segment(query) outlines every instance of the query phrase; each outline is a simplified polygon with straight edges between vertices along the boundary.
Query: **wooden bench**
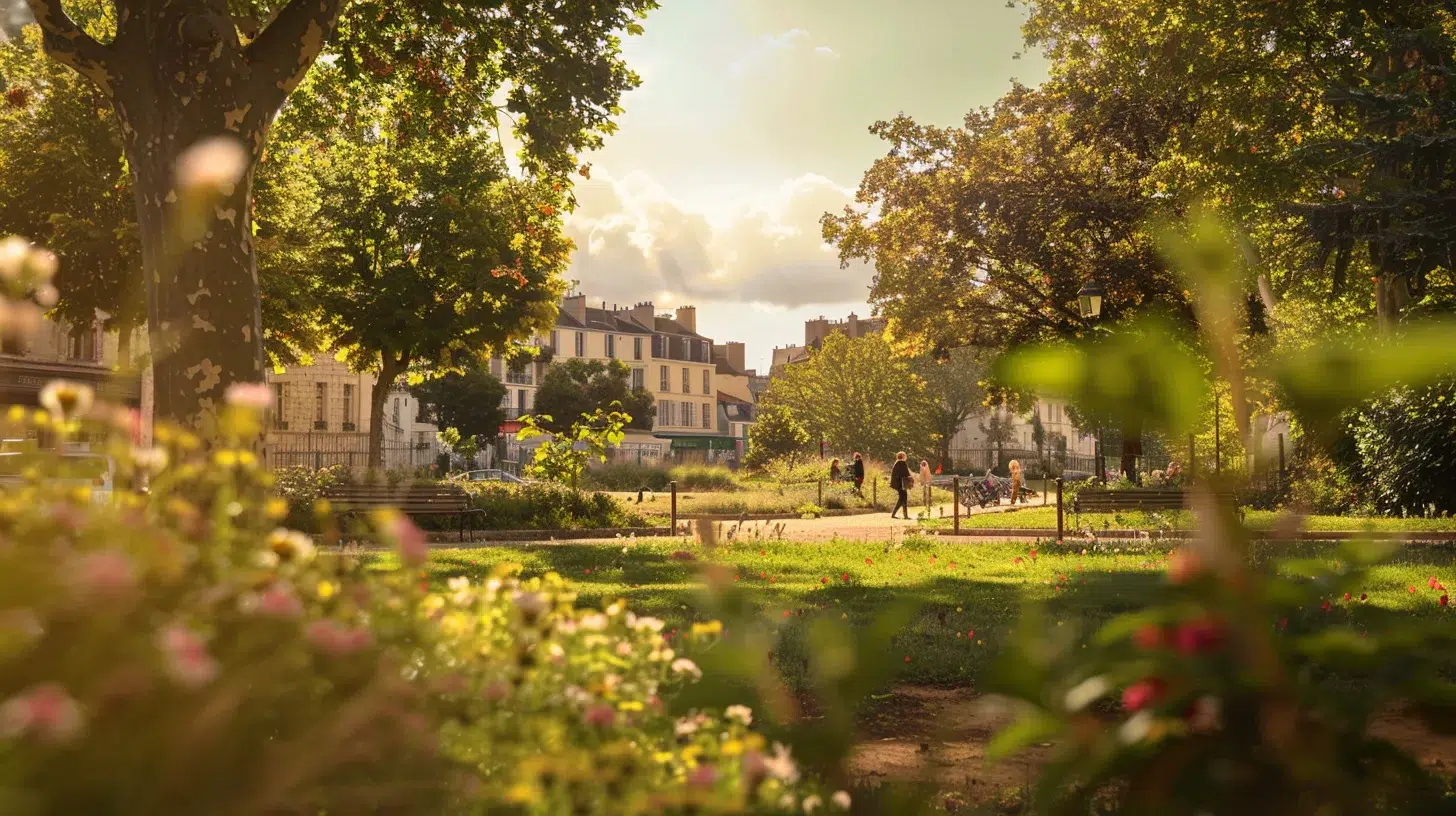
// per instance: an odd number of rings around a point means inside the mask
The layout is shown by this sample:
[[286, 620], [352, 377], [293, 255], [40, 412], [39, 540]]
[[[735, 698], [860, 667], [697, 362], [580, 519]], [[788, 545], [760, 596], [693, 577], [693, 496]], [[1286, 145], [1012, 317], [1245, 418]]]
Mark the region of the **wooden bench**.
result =
[[[323, 497], [335, 506], [342, 516], [355, 516], [377, 510], [392, 508], [411, 516], [455, 516], [459, 519], [460, 541], [464, 540], [466, 518], [484, 517], [484, 510], [470, 508], [469, 494], [456, 485], [440, 484], [410, 485], [350, 485], [333, 485], [323, 491]], [[479, 528], [472, 526], [472, 532]]]
[[[1097, 512], [1112, 513], [1127, 511], [1159, 511], [1188, 509], [1188, 495], [1182, 488], [1135, 488], [1116, 490], [1087, 488], [1078, 492], [1071, 503], [1074, 515]], [[1214, 495], [1219, 504], [1232, 504], [1236, 501], [1233, 493], [1221, 492]]]

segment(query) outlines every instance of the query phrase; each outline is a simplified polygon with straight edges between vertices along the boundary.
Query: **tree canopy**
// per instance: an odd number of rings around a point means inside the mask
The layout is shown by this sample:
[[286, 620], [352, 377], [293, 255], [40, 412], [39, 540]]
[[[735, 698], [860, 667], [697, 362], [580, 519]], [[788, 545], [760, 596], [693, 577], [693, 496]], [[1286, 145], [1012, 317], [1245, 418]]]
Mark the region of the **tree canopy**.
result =
[[985, 412], [985, 405], [988, 395], [982, 381], [989, 375], [983, 359], [987, 353], [970, 347], [962, 347], [948, 352], [943, 359], [927, 355], [916, 360], [911, 368], [925, 381], [931, 417], [931, 424], [937, 438], [939, 450], [938, 462], [945, 468], [953, 467], [950, 451], [951, 440], [967, 421]]
[[652, 430], [655, 414], [655, 397], [644, 388], [633, 388], [630, 383], [631, 367], [619, 360], [608, 361], [569, 359], [550, 364], [546, 369], [535, 397], [533, 414], [551, 416], [551, 420], [540, 420], [541, 426], [553, 432], [566, 432], [584, 415], [589, 415], [599, 410], [621, 412], [629, 418], [626, 424], [627, 429]]
[[432, 407], [435, 417], [441, 429], [455, 429], [461, 438], [483, 444], [497, 439], [506, 416], [501, 404], [507, 393], [505, 386], [488, 372], [477, 368], [472, 368], [460, 373], [451, 373], [441, 377], [427, 380], [414, 389], [418, 398]]

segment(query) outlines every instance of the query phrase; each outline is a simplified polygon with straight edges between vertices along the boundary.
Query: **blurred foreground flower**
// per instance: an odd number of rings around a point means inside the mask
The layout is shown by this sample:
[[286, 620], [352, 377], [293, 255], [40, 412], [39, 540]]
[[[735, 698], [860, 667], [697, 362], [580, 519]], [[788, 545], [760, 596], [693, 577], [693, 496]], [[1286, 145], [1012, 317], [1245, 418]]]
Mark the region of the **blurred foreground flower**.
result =
[[63, 380], [53, 380], [44, 387], [39, 397], [40, 404], [55, 417], [62, 421], [74, 420], [87, 413], [94, 401], [94, 391], [86, 385]]
[[189, 147], [178, 159], [176, 172], [177, 188], [184, 193], [220, 194], [229, 195], [246, 170], [248, 162], [247, 152], [239, 141], [231, 137], [220, 136], [203, 140]]
[[46, 742], [63, 743], [71, 740], [82, 730], [83, 716], [79, 705], [63, 688], [54, 684], [43, 684], [32, 688], [20, 695], [7, 700], [0, 708], [0, 735], [7, 737], [32, 735]]
[[273, 391], [266, 383], [258, 382], [256, 383], [235, 383], [228, 387], [226, 394], [226, 402], [230, 405], [264, 411], [272, 407], [273, 403]]

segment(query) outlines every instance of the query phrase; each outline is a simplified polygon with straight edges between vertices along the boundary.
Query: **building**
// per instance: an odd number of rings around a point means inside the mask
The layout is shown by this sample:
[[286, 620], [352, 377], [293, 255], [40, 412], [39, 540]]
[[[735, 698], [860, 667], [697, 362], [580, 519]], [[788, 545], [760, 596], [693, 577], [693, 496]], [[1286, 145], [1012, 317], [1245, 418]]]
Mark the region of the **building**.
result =
[[[1035, 460], [1043, 455], [1063, 461], [1067, 469], [1078, 470], [1097, 452], [1095, 434], [1078, 429], [1068, 417], [1065, 404], [1055, 400], [1039, 400], [1028, 413], [1018, 414], [1000, 409], [968, 419], [951, 441], [949, 447], [952, 461], [957, 469], [983, 470], [997, 465], [998, 454], [1007, 461], [1011, 459]], [[1045, 435], [1044, 448], [1039, 450], [1036, 443], [1034, 418], [1040, 421]], [[998, 441], [987, 431], [998, 426], [1003, 430]]]
[[678, 307], [672, 314], [658, 314], [650, 301], [627, 306], [590, 306], [582, 293], [564, 297], [554, 328], [529, 340], [529, 344], [541, 349], [536, 361], [514, 370], [499, 356], [490, 361], [490, 369], [508, 388], [503, 404], [508, 420], [501, 430], [507, 438], [507, 458], [513, 456], [513, 435], [520, 427], [517, 418], [533, 411], [541, 379], [550, 363], [569, 359], [620, 360], [631, 368], [630, 385], [651, 391], [655, 399], [654, 438], [670, 441], [672, 455], [701, 455], [704, 459], [732, 449], [731, 441], [719, 422], [717, 367], [712, 340], [697, 333], [695, 306]]
[[[323, 355], [308, 365], [289, 366], [282, 373], [270, 372], [265, 376], [274, 391], [274, 409], [267, 437], [268, 464], [275, 467], [297, 466], [315, 468], [338, 466], [366, 469], [369, 465], [370, 407], [376, 381], [375, 375], [352, 372], [344, 363]], [[383, 456], [385, 470], [407, 470], [431, 466], [440, 452], [436, 433], [438, 429], [416, 397], [402, 387], [393, 387], [385, 398], [383, 420]]]
[[0, 341], [0, 404], [34, 407], [39, 405], [39, 393], [52, 380], [66, 380], [90, 385], [102, 399], [136, 408], [141, 404], [140, 376], [127, 370], [133, 362], [129, 350], [145, 346], [145, 331], [131, 331], [125, 351], [119, 333], [103, 331], [101, 319], [89, 326], [78, 327], [44, 318], [35, 332], [24, 338], [7, 337]]
[[775, 374], [781, 371], [784, 366], [807, 360], [810, 351], [821, 347], [825, 339], [836, 333], [842, 333], [850, 339], [858, 339], [866, 336], [883, 333], [887, 327], [887, 321], [882, 318], [862, 318], [851, 312], [847, 318], [840, 320], [829, 320], [822, 316], [805, 322], [805, 338], [803, 346], [776, 347], [773, 351], [770, 373]]

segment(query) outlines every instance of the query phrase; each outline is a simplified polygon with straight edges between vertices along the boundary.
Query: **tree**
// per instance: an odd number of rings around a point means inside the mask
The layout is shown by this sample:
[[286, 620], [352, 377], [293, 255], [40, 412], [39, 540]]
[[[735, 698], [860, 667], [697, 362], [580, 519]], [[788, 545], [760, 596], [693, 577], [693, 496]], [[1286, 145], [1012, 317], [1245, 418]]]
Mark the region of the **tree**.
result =
[[986, 374], [981, 352], [972, 348], [960, 348], [951, 351], [942, 359], [927, 355], [917, 360], [913, 367], [915, 371], [925, 382], [930, 401], [932, 427], [938, 439], [940, 454], [939, 461], [946, 470], [953, 467], [950, 443], [967, 421], [984, 412], [987, 393], [981, 382]]
[[[621, 61], [618, 31], [641, 32], [635, 20], [656, 5], [652, 0], [562, 4], [549, 0], [464, 5], [446, 0], [397, 3], [384, 0], [214, 0], [173, 3], [114, 0], [99, 20], [76, 22], [58, 0], [28, 0], [50, 56], [91, 80], [117, 113], [133, 183], [155, 367], [156, 413], [192, 425], [209, 416], [230, 384], [262, 380], [262, 339], [252, 226], [252, 185], [273, 119], [327, 45], [355, 95], [388, 97], [440, 132], [466, 134], [496, 120], [491, 100], [505, 87], [529, 166], [561, 177], [575, 167], [576, 155], [600, 145], [621, 94], [638, 81]], [[180, 211], [178, 163], [190, 148], [222, 137], [243, 150], [237, 179], [221, 179], [204, 230], [190, 241]]]
[[787, 406], [768, 400], [759, 402], [756, 420], [748, 429], [748, 446], [743, 463], [751, 469], [760, 470], [777, 461], [785, 461], [791, 471], [801, 456], [809, 456], [814, 444], [809, 432], [795, 417]]
[[931, 403], [924, 381], [912, 371], [909, 363], [894, 356], [888, 342], [877, 334], [852, 340], [836, 332], [804, 361], [788, 366], [781, 375], [772, 379], [764, 398], [782, 403], [812, 436], [836, 450], [858, 450], [868, 457], [887, 458], [902, 450], [918, 454], [929, 450], [934, 437]]
[[480, 449], [479, 440], [475, 436], [463, 434], [455, 427], [447, 427], [437, 433], [437, 438], [443, 447], [462, 459], [467, 470], [474, 467], [475, 461]]
[[441, 427], [456, 430], [461, 437], [471, 439], [482, 445], [492, 442], [499, 436], [501, 424], [505, 421], [505, 413], [501, 406], [507, 392], [505, 386], [488, 372], [473, 367], [462, 373], [453, 373], [425, 381], [414, 389], [418, 398], [431, 406]]
[[1046, 430], [1039, 413], [1033, 413], [1031, 420], [1031, 433], [1032, 441], [1037, 450], [1039, 461], [1045, 463], [1048, 438]]
[[625, 437], [625, 427], [630, 418], [622, 412], [597, 409], [589, 414], [580, 417], [566, 433], [551, 433], [542, 423], [552, 421], [552, 417], [544, 415], [522, 417], [524, 426], [518, 433], [517, 438], [522, 441], [543, 437], [547, 438], [535, 450], [533, 461], [526, 469], [529, 476], [570, 486], [574, 492], [578, 489], [580, 477], [591, 460], [606, 462], [608, 448], [620, 445]]
[[1007, 466], [1007, 462], [1004, 452], [1005, 444], [1013, 440], [1015, 426], [1014, 419], [1008, 414], [1001, 410], [997, 410], [989, 416], [986, 422], [981, 423], [980, 428], [987, 443], [996, 449], [996, 470], [1004, 470]]
[[[416, 380], [483, 365], [494, 352], [506, 353], [516, 341], [552, 326], [565, 285], [561, 277], [573, 246], [561, 232], [561, 193], [551, 181], [511, 178], [500, 146], [482, 132], [435, 136], [414, 131], [411, 112], [383, 103], [339, 119], [313, 166], [320, 179], [321, 219], [340, 246], [319, 271], [329, 344], [353, 370], [377, 375], [371, 410], [371, 461], [381, 462], [383, 405], [388, 386], [407, 375]], [[329, 106], [321, 91], [318, 102]]]
[[617, 409], [629, 416], [628, 429], [652, 430], [655, 413], [655, 397], [644, 388], [632, 388], [630, 384], [631, 368], [620, 360], [607, 361], [571, 359], [550, 364], [546, 369], [535, 397], [534, 413], [556, 418], [541, 421], [543, 427], [554, 432], [566, 431], [580, 417], [600, 409]]

